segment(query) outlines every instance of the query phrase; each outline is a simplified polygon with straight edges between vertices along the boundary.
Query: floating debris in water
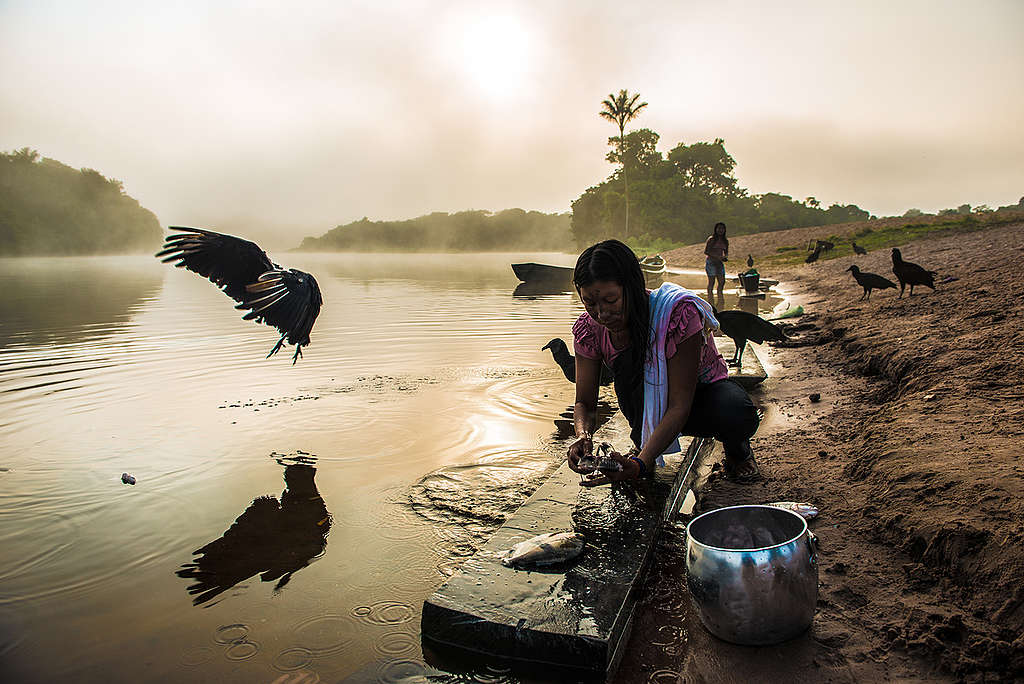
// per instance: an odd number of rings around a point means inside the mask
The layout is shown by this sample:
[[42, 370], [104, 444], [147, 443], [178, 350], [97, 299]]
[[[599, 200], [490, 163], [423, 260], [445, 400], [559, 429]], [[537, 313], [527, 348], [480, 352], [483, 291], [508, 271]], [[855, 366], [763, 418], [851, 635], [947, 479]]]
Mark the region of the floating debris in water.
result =
[[812, 504], [803, 502], [782, 501], [765, 504], [774, 507], [792, 511], [800, 515], [806, 520], [810, 520], [816, 517], [820, 510]]
[[583, 535], [575, 532], [564, 531], [542, 534], [517, 544], [504, 555], [501, 560], [502, 564], [510, 567], [526, 565], [543, 566], [561, 563], [571, 560], [582, 552], [585, 542]]
[[125, 472], [126, 473], [122, 473], [121, 479], [122, 483], [132, 485], [136, 485], [136, 478], [133, 476]]

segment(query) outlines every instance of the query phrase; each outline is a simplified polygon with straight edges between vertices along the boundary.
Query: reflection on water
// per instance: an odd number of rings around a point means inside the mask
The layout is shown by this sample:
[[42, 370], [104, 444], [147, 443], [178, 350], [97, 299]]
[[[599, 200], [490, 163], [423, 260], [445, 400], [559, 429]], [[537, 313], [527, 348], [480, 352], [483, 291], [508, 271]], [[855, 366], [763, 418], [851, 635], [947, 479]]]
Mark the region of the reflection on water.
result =
[[232, 587], [257, 574], [263, 582], [277, 581], [275, 591], [286, 585], [294, 573], [307, 566], [324, 552], [331, 523], [331, 517], [314, 483], [316, 468], [304, 463], [289, 463], [284, 470], [285, 489], [279, 500], [272, 496], [257, 497], [222, 536], [193, 552], [198, 558], [184, 565], [175, 574], [195, 582], [187, 588], [195, 605], [206, 603]]
[[528, 299], [533, 299], [576, 292], [570, 282], [560, 282], [538, 281], [536, 282], [520, 282], [515, 288], [512, 293], [513, 297]]
[[127, 323], [143, 302], [156, 295], [163, 279], [159, 269], [134, 257], [82, 257], [78, 258], [0, 258], [0, 290], [5, 294], [0, 299], [0, 349], [12, 345], [78, 342], [94, 337], [111, 335], [112, 331]]
[[[0, 504], [0, 656], [5, 682], [102, 681], [124, 668], [125, 654], [147, 664], [129, 675], [136, 681], [274, 681], [283, 674], [339, 681], [353, 675], [382, 682], [420, 666], [418, 607], [561, 462], [573, 435], [571, 416], [574, 389], [542, 346], [553, 337], [567, 338], [582, 306], [572, 291], [519, 297], [511, 262], [572, 263], [573, 255], [398, 255], [294, 254], [288, 261], [316, 275], [327, 302], [299, 365], [262, 359], [277, 334], [242, 320], [221, 293], [193, 274], [164, 267], [153, 257], [0, 260]], [[610, 388], [603, 388], [599, 413], [603, 436], [615, 444], [628, 440]], [[121, 484], [123, 471], [137, 477], [136, 487]], [[702, 271], [682, 284], [702, 288]]]

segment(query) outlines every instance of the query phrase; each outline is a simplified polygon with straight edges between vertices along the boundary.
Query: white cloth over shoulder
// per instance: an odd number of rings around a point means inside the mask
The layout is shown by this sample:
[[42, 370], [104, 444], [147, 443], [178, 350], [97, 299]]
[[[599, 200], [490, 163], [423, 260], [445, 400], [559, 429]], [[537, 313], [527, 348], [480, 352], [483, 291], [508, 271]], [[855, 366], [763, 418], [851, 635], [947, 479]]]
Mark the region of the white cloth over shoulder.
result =
[[[650, 311], [649, 347], [644, 369], [644, 399], [641, 445], [645, 445], [666, 411], [668, 396], [668, 372], [666, 354], [666, 337], [673, 308], [682, 299], [688, 300], [695, 305], [701, 317], [703, 325], [701, 333], [705, 340], [720, 326], [710, 305], [693, 292], [673, 283], [665, 283], [649, 295]], [[677, 437], [663, 453], [676, 453], [682, 450]], [[659, 467], [664, 465], [663, 456], [659, 454], [655, 462]]]

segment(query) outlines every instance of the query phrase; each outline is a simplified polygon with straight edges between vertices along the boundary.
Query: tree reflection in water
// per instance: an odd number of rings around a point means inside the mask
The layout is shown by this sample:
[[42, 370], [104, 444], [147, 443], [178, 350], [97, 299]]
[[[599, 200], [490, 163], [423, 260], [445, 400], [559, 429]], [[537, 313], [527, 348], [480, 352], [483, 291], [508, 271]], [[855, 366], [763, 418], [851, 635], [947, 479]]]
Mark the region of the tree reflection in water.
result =
[[255, 499], [222, 536], [193, 552], [195, 560], [185, 564], [175, 573], [180, 577], [195, 581], [186, 589], [193, 597], [194, 606], [206, 603], [237, 584], [257, 574], [263, 582], [277, 581], [274, 590], [279, 590], [290, 580], [293, 573], [307, 566], [324, 552], [332, 519], [314, 483], [316, 468], [304, 462], [287, 464], [277, 459], [285, 467], [284, 476], [286, 487], [279, 500], [272, 496], [261, 496]]

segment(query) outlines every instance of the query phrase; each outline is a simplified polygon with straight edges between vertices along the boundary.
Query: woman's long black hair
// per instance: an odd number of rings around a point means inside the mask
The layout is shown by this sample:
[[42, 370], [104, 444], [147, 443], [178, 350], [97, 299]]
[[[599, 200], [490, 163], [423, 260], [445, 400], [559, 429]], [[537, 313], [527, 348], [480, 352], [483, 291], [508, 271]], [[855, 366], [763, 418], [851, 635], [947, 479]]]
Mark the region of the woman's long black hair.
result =
[[628, 246], [618, 240], [610, 239], [590, 246], [580, 254], [574, 271], [573, 280], [577, 291], [597, 281], [614, 281], [623, 288], [624, 308], [631, 346], [634, 351], [635, 372], [642, 373], [648, 351], [650, 318], [650, 307], [644, 276], [636, 256]]

